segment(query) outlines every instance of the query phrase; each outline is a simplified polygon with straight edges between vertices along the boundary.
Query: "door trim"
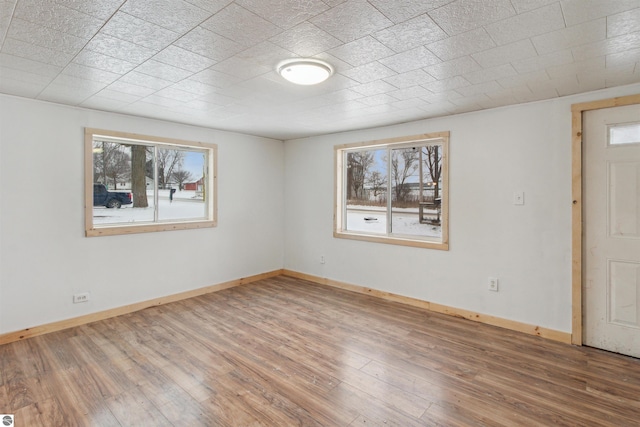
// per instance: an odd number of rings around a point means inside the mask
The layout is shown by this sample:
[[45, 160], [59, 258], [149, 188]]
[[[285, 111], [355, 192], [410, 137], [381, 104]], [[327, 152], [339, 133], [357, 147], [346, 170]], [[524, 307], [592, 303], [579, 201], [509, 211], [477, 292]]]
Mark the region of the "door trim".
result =
[[572, 323], [571, 344], [578, 345], [583, 345], [583, 257], [583, 176], [582, 172], [583, 154], [583, 113], [588, 111], [630, 105], [640, 104], [640, 94], [576, 104], [571, 105], [572, 117]]

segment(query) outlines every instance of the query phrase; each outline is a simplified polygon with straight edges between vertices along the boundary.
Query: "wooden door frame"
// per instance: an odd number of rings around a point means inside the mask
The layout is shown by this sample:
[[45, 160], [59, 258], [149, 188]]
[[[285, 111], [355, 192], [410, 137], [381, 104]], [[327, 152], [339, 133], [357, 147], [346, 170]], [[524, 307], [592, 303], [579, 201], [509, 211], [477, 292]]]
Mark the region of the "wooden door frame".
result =
[[583, 175], [582, 171], [583, 159], [583, 113], [588, 111], [629, 105], [640, 104], [640, 94], [583, 103], [573, 104], [571, 108], [572, 112], [572, 327], [571, 342], [575, 345], [582, 345], [583, 341], [583, 236], [584, 231], [583, 216]]

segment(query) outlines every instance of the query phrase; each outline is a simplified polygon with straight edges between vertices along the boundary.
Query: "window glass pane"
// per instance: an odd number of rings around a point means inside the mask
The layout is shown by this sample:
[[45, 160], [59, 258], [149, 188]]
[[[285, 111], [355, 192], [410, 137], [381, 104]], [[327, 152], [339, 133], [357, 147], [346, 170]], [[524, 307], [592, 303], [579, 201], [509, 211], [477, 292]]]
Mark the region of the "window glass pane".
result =
[[207, 215], [205, 199], [206, 195], [206, 167], [207, 163], [206, 152], [193, 150], [158, 148], [158, 192], [159, 196], [158, 213], [158, 220], [193, 219], [204, 219]]
[[435, 161], [434, 170], [437, 171], [438, 162], [437, 158], [442, 152], [434, 146], [418, 146], [414, 147], [391, 149], [391, 172], [390, 176], [392, 196], [391, 211], [391, 234], [402, 236], [441, 237], [441, 231], [439, 217], [439, 206], [436, 205], [435, 188], [432, 184], [433, 180], [430, 174], [430, 161]]
[[419, 247], [448, 250], [448, 165], [449, 131], [408, 137], [373, 141], [368, 145], [364, 143], [336, 146], [336, 203], [334, 237]]
[[386, 234], [387, 220], [387, 162], [386, 149], [374, 149], [346, 153], [345, 166], [345, 171], [346, 225], [346, 230], [378, 234]]
[[640, 123], [633, 123], [627, 124], [613, 125], [609, 126], [609, 144], [614, 145], [629, 144], [640, 143]]
[[132, 209], [141, 202], [135, 196], [132, 190], [134, 181], [132, 171], [132, 159], [138, 155], [140, 149], [144, 160], [142, 164], [145, 168], [147, 147], [108, 141], [93, 141], [93, 224], [102, 225], [152, 221], [154, 216], [152, 203], [149, 208], [139, 209]]

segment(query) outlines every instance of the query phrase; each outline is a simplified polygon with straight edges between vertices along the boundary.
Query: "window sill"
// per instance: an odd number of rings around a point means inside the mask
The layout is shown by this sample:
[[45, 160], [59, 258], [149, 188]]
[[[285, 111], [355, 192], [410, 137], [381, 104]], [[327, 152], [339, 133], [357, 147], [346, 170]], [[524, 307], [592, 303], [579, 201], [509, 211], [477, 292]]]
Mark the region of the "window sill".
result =
[[396, 236], [391, 237], [385, 236], [376, 236], [367, 234], [343, 231], [334, 231], [334, 237], [355, 240], [389, 244], [414, 247], [433, 249], [447, 251], [449, 250], [448, 242], [439, 242], [430, 240], [415, 238], [404, 238]]

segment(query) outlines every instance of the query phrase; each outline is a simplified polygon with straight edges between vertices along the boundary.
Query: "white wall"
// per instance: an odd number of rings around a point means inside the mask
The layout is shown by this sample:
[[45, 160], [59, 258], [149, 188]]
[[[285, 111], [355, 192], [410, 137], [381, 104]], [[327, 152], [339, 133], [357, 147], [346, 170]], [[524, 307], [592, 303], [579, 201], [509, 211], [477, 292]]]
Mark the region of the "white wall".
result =
[[[285, 193], [286, 199], [285, 268], [318, 276], [566, 332], [571, 330], [571, 104], [640, 92], [640, 84], [572, 97], [374, 129], [350, 132], [285, 142]], [[450, 251], [441, 251], [332, 238], [334, 195], [334, 145], [438, 131], [451, 131], [450, 148]], [[499, 277], [500, 292], [488, 292], [486, 283], [489, 276]], [[525, 191], [525, 205], [515, 207], [512, 203], [514, 191]], [[319, 264], [320, 255], [325, 255], [326, 264]]]
[[[0, 95], [0, 334], [219, 283], [282, 268], [283, 262], [283, 143], [279, 141], [158, 121], [67, 107]], [[90, 127], [206, 142], [218, 144], [218, 227], [213, 229], [176, 231], [122, 236], [85, 238], [83, 219], [83, 127]], [[91, 302], [72, 305], [72, 294], [86, 291], [91, 293]]]

